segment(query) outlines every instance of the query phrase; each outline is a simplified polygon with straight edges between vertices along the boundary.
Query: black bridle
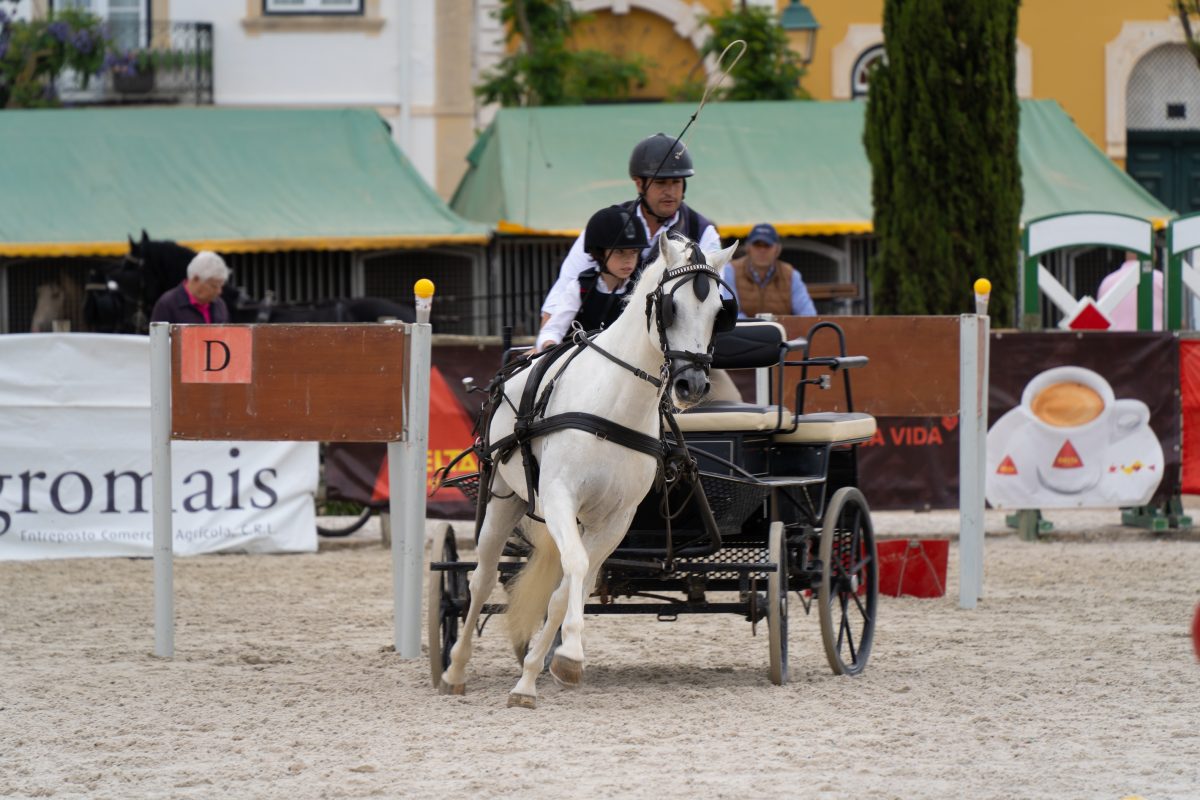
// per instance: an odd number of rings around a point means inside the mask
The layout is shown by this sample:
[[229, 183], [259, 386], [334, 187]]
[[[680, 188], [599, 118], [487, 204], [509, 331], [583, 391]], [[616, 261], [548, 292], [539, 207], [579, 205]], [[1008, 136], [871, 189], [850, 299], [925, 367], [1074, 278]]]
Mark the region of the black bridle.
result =
[[[657, 329], [660, 347], [664, 356], [663, 373], [671, 382], [681, 373], [689, 369], [700, 369], [708, 376], [712, 364], [716, 332], [719, 326], [716, 322], [705, 353], [682, 350], [671, 350], [667, 337], [667, 331], [673, 323], [675, 314], [675, 294], [686, 285], [690, 285], [697, 299], [703, 302], [711, 290], [710, 279], [733, 294], [732, 288], [722, 279], [716, 269], [701, 260], [666, 270], [656, 289], [647, 295], [645, 311], [648, 331], [653, 322]], [[686, 278], [664, 293], [665, 283], [679, 277]], [[725, 304], [718, 314], [737, 314]], [[673, 361], [685, 362], [674, 369], [670, 368]]]

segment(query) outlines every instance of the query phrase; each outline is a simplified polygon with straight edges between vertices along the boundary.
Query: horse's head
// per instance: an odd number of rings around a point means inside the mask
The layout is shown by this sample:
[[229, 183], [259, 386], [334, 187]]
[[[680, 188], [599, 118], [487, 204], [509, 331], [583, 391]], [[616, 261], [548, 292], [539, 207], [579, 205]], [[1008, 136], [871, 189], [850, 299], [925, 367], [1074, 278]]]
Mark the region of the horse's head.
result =
[[[737, 316], [737, 304], [732, 291], [720, 278], [720, 270], [731, 258], [736, 245], [714, 254], [704, 254], [694, 241], [673, 233], [660, 236], [654, 260], [643, 273], [639, 294], [644, 295], [647, 323], [652, 336], [657, 332], [657, 340], [667, 362], [670, 397], [677, 408], [688, 408], [701, 401], [710, 389], [708, 374], [712, 361], [715, 333], [732, 328]], [[722, 298], [722, 286], [729, 290], [729, 298]]]
[[37, 285], [37, 300], [31, 324], [31, 332], [48, 332], [56, 329], [55, 323], [66, 319], [74, 329], [80, 329], [82, 321], [79, 285], [71, 278], [64, 276], [50, 282]]

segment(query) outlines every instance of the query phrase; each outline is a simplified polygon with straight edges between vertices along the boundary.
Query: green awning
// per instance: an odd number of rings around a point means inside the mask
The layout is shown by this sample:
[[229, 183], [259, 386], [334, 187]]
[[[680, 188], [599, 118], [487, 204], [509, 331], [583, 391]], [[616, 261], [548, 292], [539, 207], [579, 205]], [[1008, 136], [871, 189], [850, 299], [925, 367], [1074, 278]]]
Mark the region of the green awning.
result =
[[367, 110], [258, 110], [209, 107], [0, 111], [0, 256], [115, 255], [128, 251], [127, 237], [146, 229], [155, 239], [173, 239], [194, 248], [235, 252], [422, 247], [450, 243], [486, 243], [489, 227], [457, 216], [423, 180], [394, 143], [380, 116]]
[[[717, 223], [724, 237], [744, 236], [756, 222], [771, 221], [785, 236], [872, 232], [871, 170], [862, 142], [865, 103], [788, 101], [708, 104], [685, 137], [698, 173], [688, 184], [687, 201]], [[635, 197], [625, 166], [634, 142], [657, 131], [677, 135], [696, 107], [682, 104], [631, 105], [502, 109], [469, 156], [470, 167], [450, 204], [461, 215], [496, 226], [499, 232], [574, 236], [597, 208]], [[1020, 153], [1025, 194], [1022, 222], [1048, 214], [1076, 211], [1108, 211], [1146, 218], [1160, 228], [1174, 214], [1105, 157], [1071, 121], [1055, 101], [1021, 101]]]

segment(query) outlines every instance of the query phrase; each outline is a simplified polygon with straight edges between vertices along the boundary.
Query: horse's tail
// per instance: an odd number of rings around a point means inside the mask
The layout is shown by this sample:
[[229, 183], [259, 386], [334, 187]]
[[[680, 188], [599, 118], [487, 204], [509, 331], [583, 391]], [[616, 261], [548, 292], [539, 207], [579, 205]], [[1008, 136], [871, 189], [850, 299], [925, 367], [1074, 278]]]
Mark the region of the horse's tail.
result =
[[534, 546], [530, 559], [507, 588], [509, 599], [506, 621], [510, 641], [518, 655], [524, 653], [530, 640], [543, 624], [551, 595], [561, 582], [563, 574], [559, 552], [544, 523], [527, 522], [527, 531]]

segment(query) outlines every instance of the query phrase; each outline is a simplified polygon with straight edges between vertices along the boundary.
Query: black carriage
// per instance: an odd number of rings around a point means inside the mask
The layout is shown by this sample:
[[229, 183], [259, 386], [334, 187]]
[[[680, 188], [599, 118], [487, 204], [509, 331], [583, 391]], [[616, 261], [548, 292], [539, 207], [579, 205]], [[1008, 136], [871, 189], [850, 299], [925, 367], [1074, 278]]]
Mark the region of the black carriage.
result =
[[[693, 462], [644, 498], [623, 541], [603, 565], [585, 614], [653, 614], [665, 620], [692, 613], [734, 613], [756, 624], [765, 620], [769, 638], [769, 674], [774, 684], [788, 682], [788, 611], [817, 612], [827, 661], [835, 674], [857, 674], [864, 669], [871, 651], [877, 610], [878, 564], [869, 507], [857, 484], [856, 447], [874, 436], [875, 419], [854, 411], [848, 369], [865, 365], [866, 357], [847, 356], [842, 330], [828, 321], [815, 324], [807, 338], [787, 342], [781, 324], [752, 320], [718, 337], [713, 367], [723, 369], [755, 369], [770, 405], [714, 401], [673, 416]], [[438, 684], [470, 602], [467, 574], [476, 564], [459, 560], [453, 531], [446, 530], [443, 542], [436, 542], [428, 596], [428, 645], [434, 686]], [[813, 388], [829, 389], [840, 374], [847, 412], [803, 413], [806, 392]], [[519, 529], [508, 540], [500, 567], [502, 584], [514, 576], [531, 550]], [[811, 357], [812, 340], [837, 336], [839, 356]], [[477, 502], [480, 476], [472, 474], [446, 481]], [[800, 373], [790, 405], [785, 402], [785, 370]], [[485, 604], [482, 619], [505, 610], [504, 603]]]

